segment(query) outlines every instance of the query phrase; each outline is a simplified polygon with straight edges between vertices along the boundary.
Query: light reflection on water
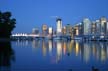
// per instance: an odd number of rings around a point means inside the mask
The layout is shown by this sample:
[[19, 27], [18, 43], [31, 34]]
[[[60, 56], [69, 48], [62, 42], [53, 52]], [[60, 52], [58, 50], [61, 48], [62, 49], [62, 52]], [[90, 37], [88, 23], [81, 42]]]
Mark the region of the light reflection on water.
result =
[[[77, 57], [78, 56], [81, 55], [79, 56], [83, 57], [83, 59], [86, 63], [87, 62], [89, 61], [91, 56], [92, 56], [97, 60], [99, 60], [103, 62], [107, 60], [108, 56], [108, 46], [107, 42], [84, 42], [84, 43], [80, 41], [76, 41], [72, 40], [67, 42], [68, 41], [59, 41], [61, 40], [56, 41], [48, 40], [50, 41], [46, 40], [41, 40], [43, 41], [39, 40], [33, 40], [32, 43], [32, 48], [41, 48], [42, 46], [42, 52], [44, 57], [46, 54], [47, 50], [49, 50], [49, 55], [51, 55], [54, 47], [55, 49], [56, 47], [56, 54], [57, 60], [60, 60], [62, 58], [62, 54], [66, 55], [67, 52], [67, 55], [70, 55], [73, 51]], [[19, 46], [19, 45], [22, 46], [28, 46], [29, 44], [28, 42], [30, 41], [23, 41], [21, 42], [16, 42], [16, 45]]]
[[16, 42], [17, 47], [18, 46], [22, 46], [20, 47], [24, 46], [25, 47], [29, 45], [30, 45], [30, 43], [32, 44], [32, 48], [41, 48], [42, 46], [42, 50], [43, 56], [46, 56], [47, 50], [51, 56], [52, 54], [53, 48], [56, 48], [56, 59], [58, 60], [62, 59], [62, 55], [66, 55], [70, 56], [72, 52], [73, 53], [74, 53], [76, 57], [79, 56], [81, 56], [84, 61], [86, 62], [90, 61], [91, 58], [89, 57], [93, 56], [95, 60], [100, 60], [98, 61], [105, 62], [108, 58], [108, 42], [92, 42], [94, 41], [90, 42], [75, 41], [74, 40], [68, 41], [59, 40], [55, 41], [49, 40], [32, 40], [34, 41], [29, 42], [31, 41], [22, 41], [18, 42], [20, 41]]
[[[87, 70], [91, 71], [93, 66], [97, 68], [101, 70], [99, 71], [107, 71], [108, 69], [108, 42], [94, 42], [96, 41], [88, 42], [77, 41], [71, 40], [72, 41], [55, 40], [34, 40], [32, 41], [20, 41], [12, 42], [12, 47], [15, 52], [16, 52], [15, 57], [16, 55], [16, 63], [12, 63], [12, 69], [18, 69], [27, 68], [27, 67], [31, 69], [47, 68], [48, 69], [58, 69], [56, 70], [62, 69], [66, 69], [66, 71], [69, 69], [73, 69], [71, 70], [76, 71], [78, 69], [82, 69], [86, 71]], [[27, 63], [24, 62], [27, 60]], [[31, 63], [32, 62], [34, 63]]]

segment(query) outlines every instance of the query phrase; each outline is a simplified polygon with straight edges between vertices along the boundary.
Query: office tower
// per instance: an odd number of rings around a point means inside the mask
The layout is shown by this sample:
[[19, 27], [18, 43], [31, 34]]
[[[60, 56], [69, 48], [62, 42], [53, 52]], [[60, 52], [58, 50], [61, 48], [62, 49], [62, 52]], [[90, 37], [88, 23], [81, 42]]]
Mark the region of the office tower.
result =
[[48, 34], [48, 29], [47, 25], [43, 24], [45, 25], [42, 25], [42, 35], [45, 36]]
[[62, 20], [59, 18], [58, 17], [56, 21], [57, 27], [56, 31], [57, 35], [58, 35], [62, 33]]
[[100, 20], [101, 26], [101, 35], [106, 35], [106, 28], [107, 24], [106, 26], [107, 22], [107, 19], [104, 17], [103, 16]]
[[85, 18], [82, 23], [83, 25], [83, 35], [90, 35], [91, 33], [91, 21], [87, 18]]
[[53, 28], [51, 27], [49, 27], [48, 30], [49, 35], [52, 35], [53, 33]]

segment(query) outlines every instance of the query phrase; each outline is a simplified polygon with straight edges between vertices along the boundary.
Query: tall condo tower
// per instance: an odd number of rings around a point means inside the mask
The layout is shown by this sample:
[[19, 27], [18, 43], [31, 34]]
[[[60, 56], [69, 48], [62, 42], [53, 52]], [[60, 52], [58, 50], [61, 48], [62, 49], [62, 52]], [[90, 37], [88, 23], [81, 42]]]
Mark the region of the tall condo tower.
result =
[[58, 17], [56, 21], [57, 27], [56, 32], [58, 33], [56, 34], [61, 34], [62, 32], [62, 20], [59, 18]]
[[84, 18], [83, 21], [83, 34], [86, 35], [90, 35], [91, 33], [91, 22], [88, 18]]

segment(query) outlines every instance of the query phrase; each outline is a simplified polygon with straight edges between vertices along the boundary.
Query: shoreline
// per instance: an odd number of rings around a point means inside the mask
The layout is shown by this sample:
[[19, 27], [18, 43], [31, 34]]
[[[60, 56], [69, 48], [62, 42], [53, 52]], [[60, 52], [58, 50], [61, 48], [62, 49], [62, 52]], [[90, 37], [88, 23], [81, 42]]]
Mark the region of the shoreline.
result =
[[8, 42], [12, 40], [9, 38], [0, 38], [0, 42]]

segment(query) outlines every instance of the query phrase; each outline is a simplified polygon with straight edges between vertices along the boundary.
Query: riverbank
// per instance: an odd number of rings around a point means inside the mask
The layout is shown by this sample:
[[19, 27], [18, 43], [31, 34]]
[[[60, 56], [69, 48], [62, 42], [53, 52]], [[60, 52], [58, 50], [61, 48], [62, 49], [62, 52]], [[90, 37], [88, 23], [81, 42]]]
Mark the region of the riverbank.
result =
[[8, 42], [12, 40], [9, 38], [0, 38], [0, 42]]

